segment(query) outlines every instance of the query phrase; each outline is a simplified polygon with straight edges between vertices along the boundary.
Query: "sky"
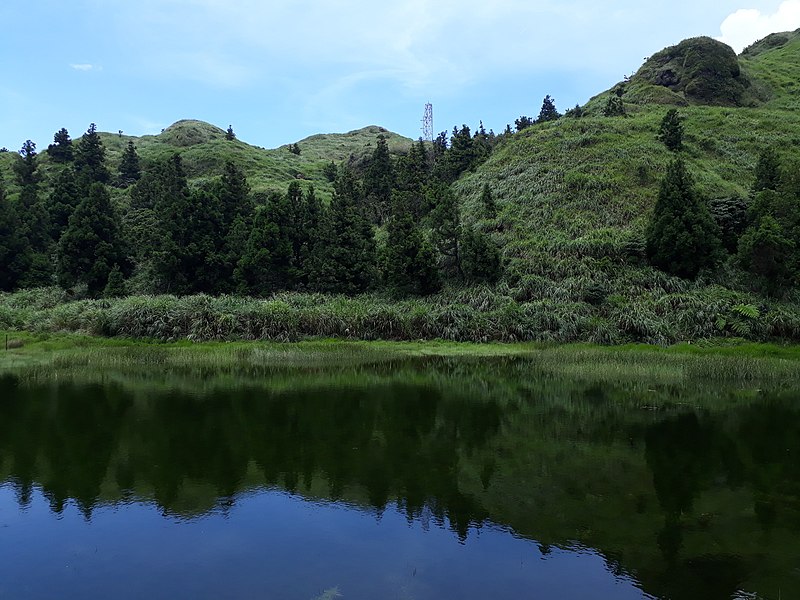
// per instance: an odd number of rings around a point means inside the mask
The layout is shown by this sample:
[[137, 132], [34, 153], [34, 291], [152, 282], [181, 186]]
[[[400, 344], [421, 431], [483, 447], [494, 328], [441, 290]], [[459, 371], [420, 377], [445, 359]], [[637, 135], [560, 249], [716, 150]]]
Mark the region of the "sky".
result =
[[155, 134], [179, 119], [202, 119], [225, 129], [231, 124], [240, 140], [270, 149], [318, 133], [343, 132], [377, 124], [412, 138], [419, 138], [425, 103], [433, 103], [435, 132], [466, 124], [473, 129], [480, 123], [498, 132], [521, 115], [536, 116], [547, 93], [562, 111], [606, 89], [636, 71], [646, 56], [688, 37], [706, 35], [720, 39], [738, 50], [770, 33], [800, 28], [800, 0], [607, 0], [391, 0], [35, 0], [0, 1], [0, 145], [16, 151], [30, 138], [43, 150], [62, 126], [76, 139], [94, 122], [100, 130], [136, 135]]

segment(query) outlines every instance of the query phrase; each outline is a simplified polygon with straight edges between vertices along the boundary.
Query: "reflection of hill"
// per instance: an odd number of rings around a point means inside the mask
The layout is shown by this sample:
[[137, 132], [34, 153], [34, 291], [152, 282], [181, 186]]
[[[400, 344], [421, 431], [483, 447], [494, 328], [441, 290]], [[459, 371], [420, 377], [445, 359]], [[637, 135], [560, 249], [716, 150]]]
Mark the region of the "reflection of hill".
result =
[[[380, 510], [395, 501], [414, 519], [432, 514], [464, 537], [471, 526], [491, 520], [548, 546], [578, 543], [600, 549], [613, 569], [634, 573], [648, 592], [671, 598], [726, 598], [740, 587], [768, 595], [780, 585], [784, 596], [800, 587], [791, 574], [800, 554], [796, 533], [800, 527], [800, 411], [781, 395], [762, 396], [758, 402], [733, 401], [728, 390], [705, 391], [702, 400], [674, 387], [653, 393], [634, 383], [624, 387], [528, 378], [523, 360], [473, 362], [441, 361], [370, 374], [361, 369], [348, 383], [347, 372], [309, 374], [295, 391], [283, 380], [230, 388], [207, 381], [191, 392], [172, 390], [163, 382], [151, 389], [146, 382], [57, 383], [22, 385], [11, 377], [0, 379], [0, 475], [14, 481], [22, 504], [36, 485], [42, 488], [55, 512], [73, 499], [89, 518], [95, 505], [130, 498], [155, 502], [166, 512], [187, 517], [236, 503], [236, 496], [266, 484], [321, 499], [343, 500]], [[657, 411], [640, 409], [644, 405], [668, 406], [670, 401], [709, 406], [706, 411], [676, 407]]]

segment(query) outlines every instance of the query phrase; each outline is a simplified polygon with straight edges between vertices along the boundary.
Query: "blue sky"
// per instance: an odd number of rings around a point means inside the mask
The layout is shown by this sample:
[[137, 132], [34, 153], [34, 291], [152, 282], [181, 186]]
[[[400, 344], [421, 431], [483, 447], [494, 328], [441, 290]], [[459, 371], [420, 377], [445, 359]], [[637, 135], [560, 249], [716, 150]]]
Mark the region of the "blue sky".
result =
[[637, 69], [645, 57], [684, 38], [703, 34], [723, 39], [738, 49], [770, 32], [800, 28], [800, 0], [620, 0], [601, 3], [594, 0], [397, 0], [269, 0], [6, 0], [0, 3], [0, 52], [0, 145], [16, 151], [29, 138], [45, 149], [55, 131], [65, 126], [76, 139], [94, 121], [100, 130], [140, 135], [155, 133], [182, 118], [199, 118], [224, 128], [231, 123], [241, 140], [271, 148], [317, 133], [343, 132], [375, 123], [416, 139], [426, 101], [433, 102], [435, 132], [464, 123], [474, 128], [480, 120], [498, 132], [522, 114], [536, 116], [544, 94], [551, 94], [562, 111], [605, 89]]

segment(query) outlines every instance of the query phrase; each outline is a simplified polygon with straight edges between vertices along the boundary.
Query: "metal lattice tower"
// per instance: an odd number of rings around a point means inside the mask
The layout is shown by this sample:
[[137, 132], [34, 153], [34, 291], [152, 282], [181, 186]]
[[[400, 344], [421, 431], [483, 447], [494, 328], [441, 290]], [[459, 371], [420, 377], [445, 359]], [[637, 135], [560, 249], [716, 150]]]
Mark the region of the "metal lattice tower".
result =
[[422, 137], [424, 141], [433, 142], [433, 108], [431, 103], [427, 103], [425, 106], [425, 111], [424, 116], [422, 122], [423, 123], [422, 128]]

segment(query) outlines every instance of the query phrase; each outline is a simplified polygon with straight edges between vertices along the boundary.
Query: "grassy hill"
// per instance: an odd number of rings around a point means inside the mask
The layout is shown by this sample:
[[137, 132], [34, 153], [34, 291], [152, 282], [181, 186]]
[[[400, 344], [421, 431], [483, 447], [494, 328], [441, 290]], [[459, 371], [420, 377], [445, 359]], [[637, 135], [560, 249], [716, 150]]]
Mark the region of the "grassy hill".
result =
[[[377, 295], [346, 302], [285, 296], [288, 306], [329, 310], [340, 319], [335, 331], [366, 338], [530, 339], [585, 340], [603, 343], [638, 340], [660, 343], [720, 336], [800, 340], [800, 293], [797, 289], [778, 300], [753, 293], [750, 278], [730, 259], [719, 269], [690, 281], [667, 275], [646, 264], [643, 238], [667, 166], [674, 156], [657, 138], [658, 125], [668, 109], [678, 107], [685, 129], [683, 155], [700, 193], [706, 200], [749, 197], [757, 157], [770, 145], [785, 159], [794, 158], [800, 139], [800, 30], [770, 35], [736, 56], [730, 48], [709, 38], [691, 38], [651, 56], [634, 75], [588, 101], [579, 118], [572, 116], [532, 126], [502, 139], [487, 161], [452, 184], [460, 202], [463, 226], [484, 230], [501, 245], [505, 266], [503, 278], [495, 288], [450, 289], [430, 298], [400, 302]], [[226, 139], [224, 130], [200, 121], [179, 121], [156, 136], [101, 135], [114, 170], [128, 141], [133, 140], [144, 163], [180, 151], [192, 185], [219, 175], [226, 160], [234, 160], [243, 168], [254, 192], [282, 191], [295, 179], [311, 181], [324, 199], [332, 192], [323, 168], [331, 162], [358, 162], [372, 153], [379, 133], [388, 138], [390, 151], [404, 153], [412, 141], [374, 126], [343, 134], [316, 135], [299, 141], [300, 155], [291, 153], [288, 145], [269, 150]], [[485, 184], [493, 191], [499, 210], [496, 220], [481, 218], [480, 197]], [[606, 117], [603, 110], [612, 94], [622, 100], [625, 116]], [[12, 153], [1, 153], [0, 166], [9, 182]], [[245, 322], [262, 310], [244, 302]], [[124, 206], [128, 191], [115, 189], [117, 202]], [[429, 327], [422, 329], [414, 316], [424, 313]], [[350, 326], [367, 314], [370, 326]], [[42, 172], [53, 168], [43, 154]]]

